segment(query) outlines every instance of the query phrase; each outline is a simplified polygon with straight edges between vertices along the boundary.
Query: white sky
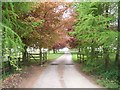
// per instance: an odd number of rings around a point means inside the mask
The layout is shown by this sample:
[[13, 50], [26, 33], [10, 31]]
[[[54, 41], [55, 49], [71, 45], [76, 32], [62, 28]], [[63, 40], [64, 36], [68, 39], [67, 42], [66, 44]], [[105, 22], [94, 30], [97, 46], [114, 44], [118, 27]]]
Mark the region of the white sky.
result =
[[[63, 14], [63, 18], [70, 18], [71, 16], [70, 17], [72, 10], [71, 9], [67, 9]], [[58, 6], [58, 8], [56, 10], [56, 12], [60, 12], [58, 11], [62, 9], [64, 8], [66, 8], [62, 5]]]
[[70, 18], [70, 15], [71, 13], [68, 9], [65, 13], [64, 11], [63, 18]]
[[73, 2], [75, 0], [64, 0], [67, 2]]

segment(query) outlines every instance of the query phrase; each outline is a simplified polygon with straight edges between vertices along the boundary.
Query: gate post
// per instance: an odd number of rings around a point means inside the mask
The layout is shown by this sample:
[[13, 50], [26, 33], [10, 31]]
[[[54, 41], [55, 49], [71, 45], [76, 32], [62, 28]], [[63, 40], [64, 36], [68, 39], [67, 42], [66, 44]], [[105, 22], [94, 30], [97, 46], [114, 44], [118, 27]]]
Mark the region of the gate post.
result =
[[45, 56], [43, 51], [42, 55], [43, 53], [43, 59], [42, 57], [43, 61], [42, 64], [44, 64], [44, 56]]
[[46, 63], [47, 61], [47, 51], [45, 56], [46, 56], [45, 60], [46, 58]]
[[29, 52], [27, 56], [28, 58], [28, 63], [30, 63], [30, 56]]
[[40, 50], [40, 65], [42, 65], [42, 53], [41, 48], [39, 48]]

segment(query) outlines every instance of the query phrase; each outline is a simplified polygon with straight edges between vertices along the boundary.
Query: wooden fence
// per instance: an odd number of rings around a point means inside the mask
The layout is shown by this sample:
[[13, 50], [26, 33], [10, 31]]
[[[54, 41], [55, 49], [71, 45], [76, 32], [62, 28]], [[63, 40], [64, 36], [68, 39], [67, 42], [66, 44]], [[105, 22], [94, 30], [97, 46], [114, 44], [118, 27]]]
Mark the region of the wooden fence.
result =
[[18, 57], [19, 58], [13, 58], [9, 56], [8, 55], [8, 60], [2, 62], [2, 67], [0, 69], [1, 70], [0, 73], [4, 74], [8, 72], [9, 73], [10, 72], [14, 72], [15, 70], [15, 68], [10, 64], [11, 60], [16, 59], [17, 59], [16, 62], [17, 60], [16, 64], [19, 68], [20, 67], [22, 63], [22, 58]]
[[[80, 63], [86, 61], [86, 54], [84, 53], [78, 52], [77, 55], [77, 59], [78, 63]], [[95, 51], [95, 56], [94, 56], [96, 59], [101, 58], [103, 58], [103, 52], [97, 51]]]
[[[0, 69], [0, 73], [4, 74], [8, 72], [14, 72], [15, 71], [15, 67], [14, 67], [10, 64], [11, 60], [16, 59], [17, 62], [16, 63], [17, 66], [20, 67], [23, 65], [23, 62], [21, 57], [13, 58], [9, 56], [8, 57], [7, 59], [9, 60], [3, 61], [2, 62], [2, 67]], [[42, 55], [42, 57], [40, 57], [40, 54], [31, 53], [27, 53], [28, 59], [27, 57], [29, 63], [30, 62], [33, 60], [38, 64], [42, 65], [43, 64], [46, 62], [47, 62], [47, 52], [43, 52]], [[41, 59], [41, 60], [40, 61], [40, 59]]]
[[[33, 60], [41, 65], [45, 63], [46, 61], [47, 63], [47, 52], [43, 52], [42, 55], [38, 54], [40, 53], [28, 53], [28, 58], [30, 61]], [[39, 56], [43, 56], [41, 57]]]

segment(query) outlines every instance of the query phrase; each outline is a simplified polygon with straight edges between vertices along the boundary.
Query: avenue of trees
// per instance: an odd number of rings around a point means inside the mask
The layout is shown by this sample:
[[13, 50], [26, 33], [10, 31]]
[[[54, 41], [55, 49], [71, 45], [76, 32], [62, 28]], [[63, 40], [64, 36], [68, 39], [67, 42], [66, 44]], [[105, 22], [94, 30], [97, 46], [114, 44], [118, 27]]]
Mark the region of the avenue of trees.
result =
[[[57, 2], [43, 2], [39, 3], [31, 2], [2, 2], [2, 23], [0, 23], [0, 25], [2, 28], [2, 52], [3, 60], [7, 58], [5, 57], [11, 58], [13, 58], [8, 60], [10, 60], [10, 64], [13, 65], [16, 69], [20, 68], [16, 65], [18, 59], [14, 59], [18, 57], [22, 54], [22, 60], [24, 64], [24, 66], [27, 62], [27, 49], [28, 47], [39, 48], [40, 52], [40, 57], [42, 52], [41, 49], [44, 48], [48, 48], [49, 50], [53, 49], [54, 53], [56, 49], [62, 48], [66, 46], [68, 46], [72, 48], [77, 48], [78, 52], [78, 55], [80, 55], [78, 62], [82, 64], [84, 68], [84, 70], [97, 75], [99, 79], [103, 78], [106, 80], [105, 84], [106, 83], [113, 82], [113, 84], [105, 87], [116, 87], [116, 83], [120, 82], [119, 74], [120, 56], [120, 22], [119, 17], [120, 19], [120, 14], [117, 12], [120, 12], [120, 3], [96, 2], [73, 3]], [[107, 81], [109, 78], [112, 81]]]

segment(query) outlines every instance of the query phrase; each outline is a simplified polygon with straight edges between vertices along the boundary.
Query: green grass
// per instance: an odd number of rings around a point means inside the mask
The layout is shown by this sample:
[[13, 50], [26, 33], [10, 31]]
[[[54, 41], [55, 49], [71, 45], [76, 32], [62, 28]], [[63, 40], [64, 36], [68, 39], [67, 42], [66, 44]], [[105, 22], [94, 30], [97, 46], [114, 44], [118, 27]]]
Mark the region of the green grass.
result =
[[98, 78], [97, 83], [107, 88], [116, 88], [120, 87], [116, 81], [107, 79], [99, 79]]
[[53, 54], [55, 53], [48, 53], [48, 57], [47, 57], [49, 61], [52, 61], [56, 59], [65, 53], [61, 52], [58, 52], [58, 53]]
[[77, 63], [77, 54], [78, 50], [76, 49], [70, 49], [70, 51], [72, 56], [72, 60]]
[[[107, 88], [117, 88], [118, 86], [118, 80], [117, 79], [118, 75], [118, 71], [117, 66], [113, 63], [115, 62], [111, 62], [109, 65], [108, 69], [105, 69], [104, 62], [92, 62], [92, 64], [91, 64], [87, 65], [89, 64], [83, 65], [82, 69], [83, 71], [88, 73], [91, 74], [96, 77], [96, 79], [97, 83]], [[97, 66], [96, 67], [92, 65], [93, 64]]]
[[[120, 87], [118, 84], [118, 79], [117, 81], [118, 73], [117, 67], [114, 63], [115, 58], [115, 54], [113, 53], [112, 53], [110, 55], [110, 60], [108, 61], [110, 61], [108, 69], [106, 71], [104, 64], [104, 60], [95, 60], [92, 62], [87, 63], [85, 62], [86, 63], [81, 63], [81, 67], [82, 65], [81, 69], [82, 71], [92, 75], [96, 78], [96, 82], [100, 85], [101, 85], [107, 88], [115, 88]], [[72, 60], [76, 63], [78, 63], [77, 58], [77, 54], [73, 53], [75, 54], [72, 54]], [[71, 50], [72, 52], [75, 50]]]
[[71, 54], [73, 54], [74, 52], [74, 54], [78, 52], [78, 50], [76, 49], [70, 49]]
[[72, 60], [75, 62], [77, 62], [77, 54], [72, 54]]

